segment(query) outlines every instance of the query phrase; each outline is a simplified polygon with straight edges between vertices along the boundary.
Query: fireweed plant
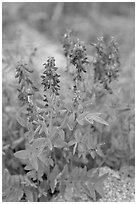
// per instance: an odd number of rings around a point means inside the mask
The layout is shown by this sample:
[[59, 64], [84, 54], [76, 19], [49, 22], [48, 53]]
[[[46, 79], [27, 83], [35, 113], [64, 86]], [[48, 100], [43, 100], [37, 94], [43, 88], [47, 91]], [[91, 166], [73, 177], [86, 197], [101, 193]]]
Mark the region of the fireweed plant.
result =
[[[10, 175], [7, 169], [4, 170], [3, 177], [5, 180], [4, 190], [5, 188], [4, 200], [9, 201], [19, 201], [24, 198], [27, 201], [46, 201], [50, 200], [52, 195], [59, 192], [63, 197], [67, 188], [71, 186], [78, 191], [82, 192], [89, 196], [94, 202], [98, 199], [97, 195], [104, 196], [103, 186], [103, 182], [108, 175], [99, 176], [99, 169], [88, 168], [87, 163], [87, 155], [93, 159], [97, 156], [105, 158], [101, 147], [106, 144], [99, 142], [99, 135], [96, 134], [96, 124], [100, 126], [109, 126], [108, 122], [103, 117], [99, 111], [99, 99], [102, 103], [102, 98], [114, 93], [110, 85], [114, 80], [118, 79], [119, 67], [120, 67], [118, 46], [114, 39], [107, 43], [100, 37], [96, 44], [91, 44], [95, 49], [95, 54], [92, 61], [88, 60], [87, 51], [83, 42], [76, 38], [72, 37], [70, 32], [65, 34], [62, 42], [65, 56], [67, 59], [67, 74], [69, 74], [69, 64], [73, 65], [74, 71], [71, 75], [73, 83], [70, 90], [72, 95], [71, 99], [67, 100], [62, 93], [63, 87], [60, 86], [61, 77], [58, 73], [54, 57], [49, 57], [46, 63], [44, 63], [44, 70], [41, 76], [41, 84], [43, 89], [39, 90], [32, 81], [30, 75], [34, 72], [25, 64], [19, 64], [16, 69], [16, 77], [19, 83], [18, 92], [18, 97], [20, 104], [20, 108], [17, 114], [17, 120], [26, 130], [24, 134], [25, 140], [25, 149], [15, 152], [14, 156], [20, 160], [24, 167], [25, 175]], [[76, 157], [81, 165], [76, 165]], [[41, 99], [37, 99], [38, 93]]]

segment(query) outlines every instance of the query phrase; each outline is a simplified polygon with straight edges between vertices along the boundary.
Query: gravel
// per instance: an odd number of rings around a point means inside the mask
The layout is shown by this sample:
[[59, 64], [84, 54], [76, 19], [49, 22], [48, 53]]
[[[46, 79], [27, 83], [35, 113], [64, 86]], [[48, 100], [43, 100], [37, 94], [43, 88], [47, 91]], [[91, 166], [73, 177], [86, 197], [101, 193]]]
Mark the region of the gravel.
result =
[[133, 178], [128, 177], [124, 177], [120, 176], [118, 171], [116, 171], [112, 170], [107, 167], [100, 169], [100, 174], [108, 173], [109, 174], [108, 178], [104, 181], [104, 185], [105, 195], [103, 198], [99, 199], [99, 202], [135, 202], [135, 179]]
[[[111, 170], [110, 168], [106, 167], [101, 167], [100, 170], [99, 174], [102, 175], [106, 173], [108, 173], [108, 177], [104, 182], [104, 189], [105, 193], [104, 197], [97, 200], [97, 202], [135, 202], [135, 178], [125, 177], [121, 176], [118, 171]], [[76, 190], [71, 186], [69, 186], [66, 190], [66, 192], [64, 197], [63, 199], [60, 195], [53, 199], [52, 200], [51, 202], [74, 202], [78, 201], [83, 202], [93, 202], [87, 195], [81, 192], [76, 192]], [[74, 198], [75, 196], [75, 200]]]

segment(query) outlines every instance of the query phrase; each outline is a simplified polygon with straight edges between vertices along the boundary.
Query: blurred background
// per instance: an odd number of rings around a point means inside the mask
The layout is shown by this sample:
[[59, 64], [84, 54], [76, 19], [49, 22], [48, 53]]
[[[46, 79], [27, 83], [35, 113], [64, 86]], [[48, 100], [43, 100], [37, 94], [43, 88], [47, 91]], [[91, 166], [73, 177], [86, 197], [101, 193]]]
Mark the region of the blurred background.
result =
[[[106, 39], [113, 35], [117, 39], [120, 49], [120, 55], [122, 67], [121, 82], [125, 84], [125, 91], [127, 96], [126, 100], [130, 100], [130, 102], [134, 103], [134, 65], [135, 43], [135, 4], [133, 3], [107, 2], [109, 3], [102, 2], [98, 3], [94, 2], [63, 2], [27, 3], [22, 2], [18, 3], [2, 3], [2, 21], [3, 53], [9, 49], [14, 49], [14, 51], [23, 52], [23, 47], [25, 53], [22, 53], [22, 57], [24, 57], [36, 47], [38, 48], [38, 53], [37, 66], [41, 66], [42, 62], [46, 60], [47, 56], [54, 55], [57, 61], [57, 63], [63, 67], [64, 60], [62, 55], [62, 51], [59, 40], [68, 28], [74, 30], [79, 38], [84, 41], [87, 47], [91, 52], [91, 47], [88, 43], [95, 42], [97, 38], [103, 35]], [[18, 61], [19, 57], [19, 53], [16, 53], [16, 58], [14, 55], [12, 60]]]
[[[57, 66], [63, 68], [66, 63], [63, 54], [63, 50], [60, 43], [61, 37], [67, 29], [72, 29], [80, 39], [85, 42], [89, 55], [92, 55], [93, 50], [89, 43], [96, 43], [97, 37], [104, 36], [105, 39], [109, 39], [110, 36], [114, 36], [119, 43], [121, 67], [119, 85], [122, 89], [122, 100], [128, 104], [133, 108], [132, 117], [132, 132], [126, 136], [126, 147], [122, 146], [124, 151], [126, 152], [125, 157], [130, 154], [131, 158], [131, 165], [134, 165], [134, 115], [135, 93], [135, 3], [105, 2], [95, 3], [97, 2], [63, 2], [27, 3], [23, 2], [17, 3], [11, 2], [13, 3], [2, 3], [2, 33], [3, 73], [3, 137], [5, 142], [11, 140], [11, 141], [18, 137], [17, 134], [16, 123], [13, 119], [15, 102], [16, 97], [10, 97], [14, 95], [14, 79], [16, 63], [20, 60], [25, 60], [27, 63], [29, 56], [33, 57], [33, 65], [39, 73], [43, 68], [43, 64], [49, 56], [54, 56], [56, 60]], [[129, 154], [128, 147], [131, 151]], [[121, 149], [121, 146], [116, 148]], [[22, 135], [21, 128], [20, 130], [19, 130]]]

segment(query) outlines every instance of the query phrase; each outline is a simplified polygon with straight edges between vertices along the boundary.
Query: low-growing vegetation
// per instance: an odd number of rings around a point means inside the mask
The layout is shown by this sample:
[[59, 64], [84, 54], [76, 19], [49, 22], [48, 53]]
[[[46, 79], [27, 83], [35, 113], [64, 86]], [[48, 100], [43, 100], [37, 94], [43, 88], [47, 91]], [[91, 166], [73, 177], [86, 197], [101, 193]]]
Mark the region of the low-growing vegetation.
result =
[[[66, 65], [62, 67], [57, 66], [57, 60], [54, 54], [48, 57], [41, 65], [42, 69], [39, 72], [35, 67], [34, 60], [37, 56], [37, 47], [29, 53], [19, 45], [19, 40], [13, 50], [8, 48], [4, 50], [3, 55], [2, 108], [2, 196], [3, 202], [48, 202], [60, 194], [63, 198], [68, 188], [72, 188], [77, 192], [85, 194], [89, 197], [91, 201], [97, 201], [104, 196], [104, 182], [107, 178], [108, 174], [99, 175], [99, 169], [104, 166], [117, 170], [126, 177], [134, 177], [135, 143], [135, 117], [134, 104], [131, 104], [124, 100], [123, 94], [125, 90], [119, 82], [120, 76], [122, 72], [121, 59], [121, 54], [119, 49], [119, 45], [115, 37], [98, 37], [95, 42], [85, 43], [79, 39], [75, 32], [69, 30], [62, 36], [60, 45], [65, 59]], [[5, 77], [8, 72], [14, 75], [14, 80], [9, 80]], [[78, 199], [74, 194], [74, 202]]]

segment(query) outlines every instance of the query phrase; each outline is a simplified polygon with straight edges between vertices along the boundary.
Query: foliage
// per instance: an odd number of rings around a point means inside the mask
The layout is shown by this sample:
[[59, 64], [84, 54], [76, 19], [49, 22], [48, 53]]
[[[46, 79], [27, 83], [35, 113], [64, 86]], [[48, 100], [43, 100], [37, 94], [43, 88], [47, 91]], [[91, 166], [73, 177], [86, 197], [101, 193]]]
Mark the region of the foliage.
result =
[[[71, 32], [65, 34], [62, 42], [64, 50], [64, 54], [68, 61], [66, 71], [63, 76], [60, 75], [56, 66], [54, 57], [49, 57], [46, 63], [44, 63], [44, 70], [41, 76], [41, 83], [43, 90], [39, 89], [35, 86], [31, 76], [34, 71], [26, 64], [20, 63], [16, 68], [16, 77], [18, 80], [18, 89], [19, 109], [16, 114], [18, 123], [22, 126], [23, 130], [22, 132], [24, 143], [22, 146], [17, 144], [18, 149], [13, 148], [15, 153], [13, 157], [18, 160], [23, 169], [22, 175], [11, 175], [6, 168], [4, 171], [3, 189], [4, 193], [3, 201], [21, 201], [22, 198], [26, 201], [47, 201], [54, 193], [59, 192], [64, 196], [66, 188], [69, 184], [73, 184], [76, 189], [81, 190], [96, 202], [98, 192], [103, 197], [103, 181], [107, 176], [106, 174], [100, 177], [97, 168], [94, 173], [92, 166], [94, 161], [98, 167], [110, 160], [106, 158], [116, 149], [113, 146], [117, 148], [121, 144], [116, 144], [116, 140], [113, 139], [111, 148], [107, 148], [106, 139], [106, 135], [110, 133], [114, 127], [117, 116], [119, 116], [117, 122], [120, 121], [119, 111], [127, 112], [131, 109], [126, 107], [121, 110], [121, 102], [114, 104], [117, 96], [117, 90], [113, 84], [118, 77], [120, 63], [118, 46], [114, 39], [106, 43], [103, 38], [99, 38], [96, 44], [92, 44], [95, 48], [95, 55], [91, 62], [88, 58], [87, 51], [84, 43], [71, 35]], [[62, 78], [66, 75], [71, 78], [71, 86], [66, 88], [65, 92], [70, 94], [68, 95], [64, 94], [64, 87], [60, 86]], [[8, 147], [3, 148], [4, 155], [6, 156]], [[129, 131], [133, 133], [133, 129], [132, 120]], [[130, 120], [133, 116], [126, 116], [126, 120]], [[73, 72], [70, 72], [70, 66], [73, 66]], [[80, 165], [75, 164], [77, 160]], [[132, 144], [127, 148], [131, 149]], [[14, 192], [17, 192], [14, 198]], [[105, 134], [105, 141], [103, 137]]]

